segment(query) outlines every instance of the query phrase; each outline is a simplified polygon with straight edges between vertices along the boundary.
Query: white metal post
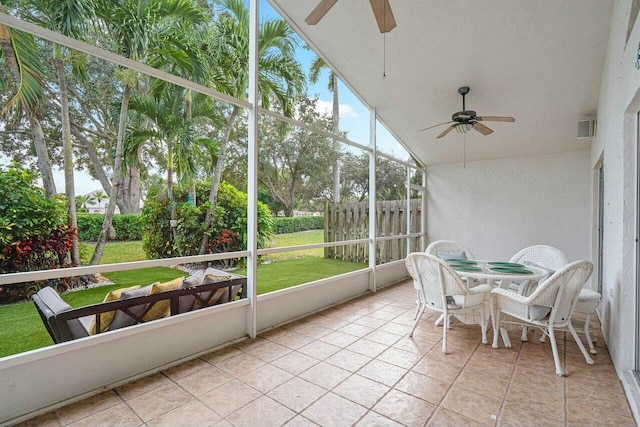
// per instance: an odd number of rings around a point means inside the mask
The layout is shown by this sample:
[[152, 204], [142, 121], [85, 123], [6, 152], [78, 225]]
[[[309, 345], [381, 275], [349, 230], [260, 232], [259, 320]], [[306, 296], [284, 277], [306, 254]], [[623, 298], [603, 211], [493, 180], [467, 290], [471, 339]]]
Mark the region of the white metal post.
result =
[[370, 145], [371, 151], [369, 154], [369, 266], [371, 270], [370, 277], [370, 285], [369, 287], [372, 292], [376, 292], [376, 250], [377, 246], [376, 239], [376, 159], [377, 152], [376, 147], [376, 111], [373, 107], [370, 112]]
[[249, 254], [247, 261], [247, 293], [250, 303], [247, 319], [247, 333], [251, 338], [255, 338], [257, 333], [257, 230], [258, 225], [257, 216], [257, 207], [258, 183], [257, 179], [258, 157], [258, 46], [259, 0], [250, 0], [249, 43], [249, 74], [248, 97], [251, 107], [248, 111], [248, 150], [247, 158], [248, 194], [247, 243]]
[[[407, 174], [406, 183], [406, 234], [408, 235], [412, 233], [411, 226], [411, 178], [412, 168], [406, 167]], [[407, 237], [406, 242], [406, 252], [407, 256], [412, 251], [413, 247], [412, 241], [415, 241], [415, 237]]]
[[421, 228], [420, 232], [422, 233], [421, 240], [421, 251], [425, 250], [427, 246], [427, 192], [428, 190], [426, 184], [427, 177], [426, 176], [427, 171], [425, 167], [422, 171], [422, 183], [423, 191], [422, 189], [421, 212]]

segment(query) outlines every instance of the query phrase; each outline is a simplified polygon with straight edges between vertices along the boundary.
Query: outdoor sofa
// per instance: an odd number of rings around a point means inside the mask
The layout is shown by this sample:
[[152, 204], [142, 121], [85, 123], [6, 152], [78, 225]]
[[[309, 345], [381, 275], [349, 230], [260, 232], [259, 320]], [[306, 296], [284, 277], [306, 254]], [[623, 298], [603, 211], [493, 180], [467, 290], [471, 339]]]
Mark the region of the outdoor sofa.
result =
[[109, 292], [102, 303], [74, 309], [62, 299], [52, 287], [45, 287], [31, 297], [48, 332], [55, 343], [59, 343], [163, 318], [240, 299], [247, 298], [246, 277], [233, 274], [223, 271], [210, 268], [204, 272], [200, 271], [186, 278], [180, 278], [164, 283], [154, 283], [144, 287], [136, 286]]

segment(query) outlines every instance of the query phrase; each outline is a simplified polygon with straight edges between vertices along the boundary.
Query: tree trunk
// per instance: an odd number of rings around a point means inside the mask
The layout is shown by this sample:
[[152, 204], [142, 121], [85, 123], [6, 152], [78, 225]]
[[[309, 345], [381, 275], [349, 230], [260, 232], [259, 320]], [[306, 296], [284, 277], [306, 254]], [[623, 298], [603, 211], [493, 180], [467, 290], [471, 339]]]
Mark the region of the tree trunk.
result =
[[61, 113], [62, 135], [64, 159], [65, 191], [67, 199], [68, 211], [68, 227], [76, 231], [72, 241], [71, 259], [74, 265], [80, 265], [79, 246], [77, 231], [77, 226], [76, 207], [75, 198], [73, 154], [71, 138], [71, 132], [67, 89], [65, 71], [63, 62], [61, 58], [55, 58], [55, 64], [58, 77], [61, 107]]
[[[337, 140], [333, 140], [334, 159], [332, 167], [333, 171], [333, 199], [334, 203], [340, 203], [340, 166], [338, 157], [339, 143]], [[333, 132], [338, 135], [339, 131], [339, 107], [338, 84], [336, 75], [332, 71], [331, 75], [333, 80], [333, 95], [332, 116]]]
[[46, 145], [44, 133], [39, 119], [33, 114], [29, 112], [29, 117], [32, 133], [33, 131], [33, 142], [37, 157], [37, 163], [43, 183], [44, 192], [47, 197], [51, 197], [57, 193], [54, 180], [47, 146]]
[[216, 207], [218, 186], [220, 181], [225, 159], [224, 160], [226, 147], [235, 121], [239, 113], [239, 107], [234, 106], [228, 120], [224, 138], [220, 147], [212, 184], [211, 187], [209, 197], [210, 207], [206, 214], [203, 234], [200, 247], [199, 254], [205, 254], [209, 240], [209, 230], [213, 217], [213, 213]]
[[[187, 88], [185, 99], [185, 116], [187, 121], [190, 122], [192, 118], [192, 97], [191, 90]], [[193, 205], [193, 206], [197, 206], [197, 198], [195, 182], [195, 177], [190, 176], [188, 177], [189, 185], [188, 194]]]
[[140, 170], [134, 166], [130, 166], [127, 170], [123, 177], [123, 184], [116, 202], [120, 210], [120, 213], [127, 214], [136, 214], [140, 212], [140, 185], [141, 179], [140, 174]]
[[105, 193], [110, 197], [111, 191], [111, 184], [109, 180], [95, 148], [91, 142], [86, 138], [84, 134], [74, 127], [71, 127], [71, 132], [83, 146], [89, 158], [95, 174], [100, 182]]
[[116, 201], [120, 186], [122, 185], [122, 172], [121, 172], [124, 153], [124, 140], [128, 111], [128, 105], [131, 92], [131, 86], [126, 84], [123, 91], [116, 146], [116, 150], [114, 162], [113, 177], [112, 185], [113, 189], [112, 193], [114, 197], [110, 197], [99, 238], [96, 245], [93, 255], [89, 265], [96, 265], [100, 262], [107, 240], [112, 223], [112, 220], [115, 213]]
[[171, 236], [172, 236], [174, 245], [178, 251], [179, 254], [181, 254], [181, 250], [178, 246], [177, 234], [176, 213], [173, 180], [173, 159], [172, 146], [169, 142], [168, 146], [167, 179], [167, 190], [169, 199], [170, 217], [170, 224]]

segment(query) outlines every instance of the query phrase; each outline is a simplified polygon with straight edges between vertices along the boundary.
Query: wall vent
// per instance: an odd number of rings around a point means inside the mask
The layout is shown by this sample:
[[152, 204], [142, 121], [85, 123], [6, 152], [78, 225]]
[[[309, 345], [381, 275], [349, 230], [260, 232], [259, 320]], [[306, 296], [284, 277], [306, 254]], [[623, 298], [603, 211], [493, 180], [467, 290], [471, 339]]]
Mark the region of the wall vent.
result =
[[586, 138], [595, 136], [596, 128], [596, 119], [587, 119], [578, 121], [578, 138]]

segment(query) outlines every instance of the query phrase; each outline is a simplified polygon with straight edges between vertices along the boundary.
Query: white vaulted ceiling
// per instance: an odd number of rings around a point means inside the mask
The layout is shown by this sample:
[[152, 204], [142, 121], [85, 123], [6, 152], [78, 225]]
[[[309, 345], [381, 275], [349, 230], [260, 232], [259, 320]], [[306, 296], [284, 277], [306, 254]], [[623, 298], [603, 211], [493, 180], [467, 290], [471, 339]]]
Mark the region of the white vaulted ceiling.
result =
[[[368, 0], [340, 0], [316, 26], [309, 26], [303, 21], [320, 0], [268, 0], [341, 77], [367, 106], [376, 108], [379, 118], [413, 154], [427, 165], [462, 161], [462, 135], [454, 132], [442, 139], [434, 139], [446, 126], [419, 133], [422, 128], [450, 120], [451, 114], [462, 108], [458, 87], [465, 85], [471, 87], [466, 108], [477, 111], [479, 115], [502, 115], [516, 117], [516, 123], [486, 123], [496, 132], [486, 137], [474, 131], [466, 134], [466, 161], [564, 152], [588, 148], [591, 140], [577, 138], [577, 121], [583, 118], [595, 118], [613, 0], [389, 0], [398, 26], [385, 37], [379, 32]], [[383, 63], [387, 74], [383, 79]]]

